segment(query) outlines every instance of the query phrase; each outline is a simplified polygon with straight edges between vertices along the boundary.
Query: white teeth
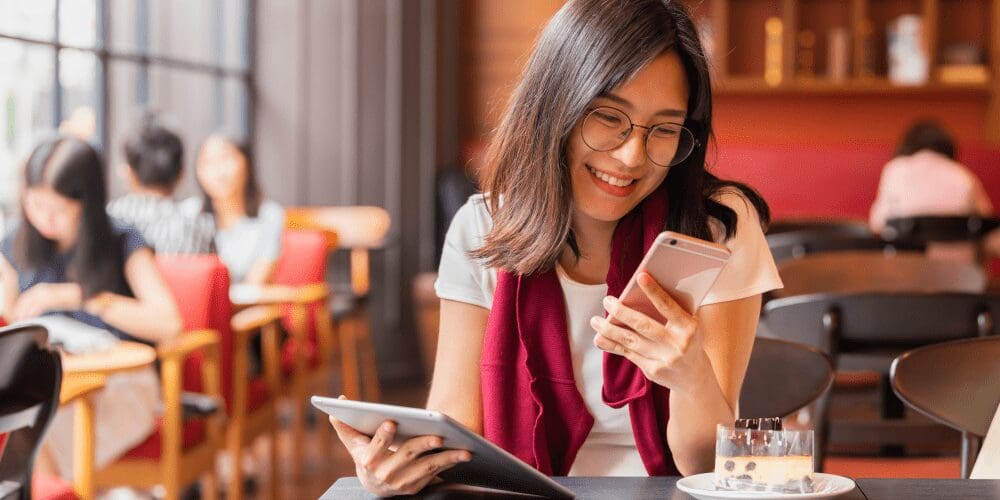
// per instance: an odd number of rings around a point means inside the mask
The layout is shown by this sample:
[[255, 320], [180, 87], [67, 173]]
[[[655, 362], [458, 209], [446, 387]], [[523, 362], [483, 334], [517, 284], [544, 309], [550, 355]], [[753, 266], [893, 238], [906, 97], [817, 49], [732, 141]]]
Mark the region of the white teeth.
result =
[[631, 184], [636, 180], [632, 179], [621, 179], [614, 177], [590, 167], [588, 167], [589, 171], [595, 175], [599, 179], [611, 185], [618, 187], [625, 187]]

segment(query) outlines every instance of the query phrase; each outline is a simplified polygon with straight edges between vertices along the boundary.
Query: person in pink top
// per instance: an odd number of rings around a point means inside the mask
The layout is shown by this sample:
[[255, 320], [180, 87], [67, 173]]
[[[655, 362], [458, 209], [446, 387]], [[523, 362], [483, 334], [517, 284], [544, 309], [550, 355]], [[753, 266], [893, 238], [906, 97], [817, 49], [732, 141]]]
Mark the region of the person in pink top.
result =
[[948, 132], [936, 123], [927, 121], [918, 123], [911, 127], [904, 136], [897, 150], [896, 155], [883, 169], [877, 196], [871, 209], [869, 223], [873, 231], [880, 232], [890, 218], [924, 215], [976, 215], [989, 216], [993, 214], [993, 207], [979, 179], [966, 167], [956, 161], [956, 149], [954, 141]]
[[[913, 125], [904, 135], [894, 158], [886, 164], [882, 172], [877, 195], [870, 212], [869, 224], [874, 233], [881, 233], [890, 218], [936, 215], [943, 216], [956, 216], [969, 215], [992, 216], [995, 211], [979, 179], [967, 167], [956, 161], [956, 148], [954, 138], [943, 128], [933, 121], [922, 121]], [[976, 249], [964, 243], [958, 244], [934, 244], [929, 253], [935, 257], [976, 260]]]

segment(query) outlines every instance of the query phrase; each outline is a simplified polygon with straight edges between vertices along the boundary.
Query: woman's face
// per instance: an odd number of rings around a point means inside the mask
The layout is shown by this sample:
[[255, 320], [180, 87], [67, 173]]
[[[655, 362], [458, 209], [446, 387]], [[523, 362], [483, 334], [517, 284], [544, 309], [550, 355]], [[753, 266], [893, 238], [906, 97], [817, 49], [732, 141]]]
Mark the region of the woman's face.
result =
[[[620, 147], [602, 152], [593, 150], [584, 141], [581, 134], [582, 117], [571, 132], [567, 148], [567, 159], [570, 172], [575, 221], [582, 217], [602, 222], [616, 222], [629, 212], [660, 185], [669, 169], [650, 162], [645, 149], [645, 130], [636, 126]], [[629, 81], [592, 101], [587, 110], [600, 106], [608, 106], [624, 111], [635, 125], [649, 126], [666, 122], [683, 123], [687, 111], [688, 87], [682, 63], [675, 52], [669, 51], [653, 60]]]
[[247, 168], [246, 159], [237, 148], [230, 143], [222, 139], [214, 137], [208, 139], [200, 150], [197, 160], [196, 175], [199, 183], [212, 200], [229, 200], [241, 194], [245, 188], [247, 181]]
[[67, 242], [73, 240], [78, 233], [82, 214], [82, 204], [78, 201], [60, 194], [49, 186], [36, 186], [26, 188], [24, 195], [24, 214], [30, 224], [45, 238], [59, 242]]

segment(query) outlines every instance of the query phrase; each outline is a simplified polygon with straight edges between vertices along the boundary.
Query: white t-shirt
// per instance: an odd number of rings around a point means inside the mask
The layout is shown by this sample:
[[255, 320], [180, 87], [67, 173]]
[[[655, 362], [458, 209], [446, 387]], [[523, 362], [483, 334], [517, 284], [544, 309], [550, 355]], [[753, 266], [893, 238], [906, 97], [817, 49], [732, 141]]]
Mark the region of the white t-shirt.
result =
[[[226, 266], [234, 284], [242, 282], [257, 261], [273, 262], [279, 258], [281, 249], [281, 240], [285, 225], [285, 213], [281, 205], [269, 200], [264, 200], [259, 207], [257, 217], [244, 217], [226, 230], [217, 229], [214, 237], [217, 254]], [[181, 207], [184, 212], [190, 215], [200, 213], [203, 201], [201, 197], [193, 197], [184, 201]]]
[[[602, 300], [607, 294], [607, 284], [590, 285], [574, 282], [558, 265], [556, 269], [565, 297], [570, 348], [576, 385], [595, 421], [591, 432], [579, 451], [568, 475], [575, 476], [647, 476], [635, 445], [627, 406], [616, 410], [604, 404], [601, 396], [603, 381], [603, 351], [593, 346], [594, 333], [589, 324], [589, 317], [605, 315]], [[497, 280], [497, 271], [469, 257], [468, 252], [481, 247], [492, 225], [485, 194], [472, 195], [454, 217], [445, 241], [435, 289], [439, 298], [491, 308]], [[706, 296], [702, 305], [731, 301], [763, 293], [782, 286], [777, 270], [761, 229], [757, 213], [743, 196], [727, 188], [715, 198], [736, 212], [738, 218], [736, 235], [724, 244], [731, 250], [731, 257], [713, 287]], [[718, 242], [722, 240], [722, 224], [712, 218], [710, 224]]]
[[873, 231], [877, 233], [882, 231], [887, 220], [892, 218], [931, 215], [975, 215], [990, 216], [994, 211], [991, 202], [980, 181], [973, 172], [963, 165], [945, 156], [930, 150], [921, 150], [911, 155], [896, 157], [886, 164], [881, 175], [877, 195], [870, 212], [869, 222]]

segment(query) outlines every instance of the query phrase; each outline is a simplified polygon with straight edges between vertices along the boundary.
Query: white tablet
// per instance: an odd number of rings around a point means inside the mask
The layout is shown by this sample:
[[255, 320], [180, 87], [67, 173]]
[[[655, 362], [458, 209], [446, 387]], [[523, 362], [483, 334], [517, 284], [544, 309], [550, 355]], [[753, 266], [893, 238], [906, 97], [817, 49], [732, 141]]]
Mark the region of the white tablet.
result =
[[384, 421], [391, 420], [397, 424], [395, 444], [400, 444], [409, 438], [426, 435], [441, 436], [444, 449], [461, 449], [470, 451], [473, 457], [470, 462], [460, 463], [439, 475], [444, 480], [457, 483], [554, 498], [573, 498], [575, 494], [550, 478], [447, 416], [435, 411], [391, 405], [313, 396], [310, 401], [317, 408], [365, 434], [371, 436]]

